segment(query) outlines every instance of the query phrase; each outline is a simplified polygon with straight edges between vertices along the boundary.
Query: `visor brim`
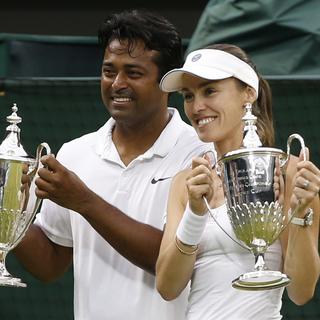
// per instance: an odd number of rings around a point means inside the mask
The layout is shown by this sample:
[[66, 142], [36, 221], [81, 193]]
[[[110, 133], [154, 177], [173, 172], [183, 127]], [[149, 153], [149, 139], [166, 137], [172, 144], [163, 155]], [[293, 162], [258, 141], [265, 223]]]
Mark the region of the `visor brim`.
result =
[[229, 78], [233, 76], [229, 73], [220, 70], [215, 68], [197, 66], [194, 71], [190, 68], [185, 68], [174, 69], [166, 73], [161, 80], [160, 87], [163, 91], [168, 92], [180, 91], [183, 87], [183, 74], [187, 74], [199, 77], [204, 79], [211, 80], [219, 80]]

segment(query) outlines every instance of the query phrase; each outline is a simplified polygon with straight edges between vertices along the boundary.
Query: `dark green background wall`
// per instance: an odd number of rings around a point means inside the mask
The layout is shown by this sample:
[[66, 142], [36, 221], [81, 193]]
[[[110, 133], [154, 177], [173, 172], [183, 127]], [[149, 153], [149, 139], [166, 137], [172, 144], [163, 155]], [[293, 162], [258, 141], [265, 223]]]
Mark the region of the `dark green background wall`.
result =
[[31, 0], [27, 1], [13, 0], [1, 2], [0, 17], [0, 32], [49, 35], [84, 36], [96, 36], [97, 30], [100, 23], [105, 17], [107, 13], [134, 8], [145, 8], [159, 13], [174, 22], [183, 37], [190, 38], [192, 33], [195, 28], [199, 18], [208, 1], [206, 0], [194, 1], [174, 0], [176, 1], [164, 0], [159, 1], [141, 0], [128, 0], [106, 1], [97, 0], [83, 1], [70, 0], [55, 2], [57, 1], [43, 1]]

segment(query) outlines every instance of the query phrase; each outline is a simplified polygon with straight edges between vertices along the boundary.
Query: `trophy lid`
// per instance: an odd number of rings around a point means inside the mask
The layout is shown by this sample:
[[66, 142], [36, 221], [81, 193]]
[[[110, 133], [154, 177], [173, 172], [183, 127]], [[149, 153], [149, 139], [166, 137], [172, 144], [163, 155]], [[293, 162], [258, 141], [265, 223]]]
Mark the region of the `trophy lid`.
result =
[[243, 116], [242, 121], [245, 123], [244, 132], [245, 135], [243, 141], [243, 147], [246, 148], [255, 148], [260, 147], [263, 145], [262, 144], [259, 137], [257, 133], [257, 128], [255, 124], [256, 124], [257, 118], [256, 116], [252, 114], [252, 105], [248, 102], [245, 106], [246, 110], [246, 114]]
[[15, 102], [12, 108], [12, 114], [6, 117], [7, 122], [11, 124], [6, 128], [6, 133], [7, 131], [6, 137], [2, 142], [0, 146], [0, 159], [2, 158], [16, 160], [26, 160], [26, 158], [30, 158], [27, 153], [24, 149], [20, 141], [20, 129], [17, 124], [22, 122], [22, 118], [17, 115], [18, 108]]

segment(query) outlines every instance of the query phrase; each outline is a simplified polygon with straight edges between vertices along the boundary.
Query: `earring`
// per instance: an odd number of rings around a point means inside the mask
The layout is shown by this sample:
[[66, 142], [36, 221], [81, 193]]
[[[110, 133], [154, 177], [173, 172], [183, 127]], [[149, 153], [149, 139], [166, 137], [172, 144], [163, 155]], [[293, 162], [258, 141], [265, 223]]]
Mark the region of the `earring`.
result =
[[244, 108], [246, 109], [246, 112], [251, 111], [252, 111], [252, 104], [249, 102], [248, 102], [244, 104]]

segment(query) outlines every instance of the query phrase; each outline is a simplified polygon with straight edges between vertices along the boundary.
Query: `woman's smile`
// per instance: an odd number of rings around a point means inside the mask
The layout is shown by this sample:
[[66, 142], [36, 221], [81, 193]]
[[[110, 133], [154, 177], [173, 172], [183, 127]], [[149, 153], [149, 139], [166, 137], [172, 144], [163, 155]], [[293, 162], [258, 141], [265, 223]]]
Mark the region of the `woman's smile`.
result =
[[197, 124], [199, 128], [203, 127], [208, 124], [214, 121], [217, 117], [205, 117], [207, 118], [203, 118], [199, 120], [197, 120]]

